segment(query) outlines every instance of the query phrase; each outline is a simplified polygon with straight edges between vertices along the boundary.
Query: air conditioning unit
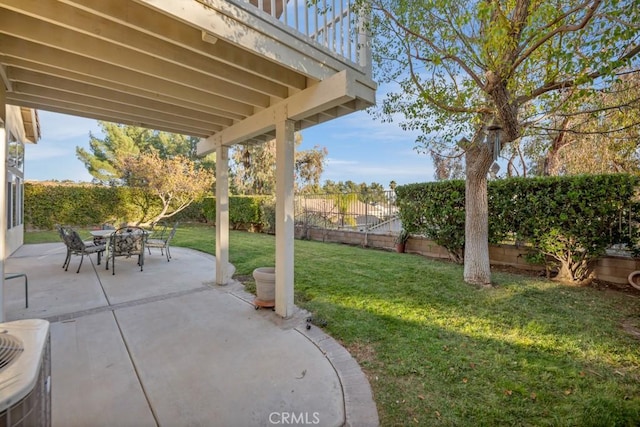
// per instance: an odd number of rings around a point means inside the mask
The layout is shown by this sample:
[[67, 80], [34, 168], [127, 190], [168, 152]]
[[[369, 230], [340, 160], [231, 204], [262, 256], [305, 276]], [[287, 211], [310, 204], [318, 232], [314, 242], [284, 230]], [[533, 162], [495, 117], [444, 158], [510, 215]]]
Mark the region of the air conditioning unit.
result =
[[39, 319], [29, 319], [4, 323], [0, 323], [0, 427], [25, 426], [51, 426], [51, 375], [49, 322]]

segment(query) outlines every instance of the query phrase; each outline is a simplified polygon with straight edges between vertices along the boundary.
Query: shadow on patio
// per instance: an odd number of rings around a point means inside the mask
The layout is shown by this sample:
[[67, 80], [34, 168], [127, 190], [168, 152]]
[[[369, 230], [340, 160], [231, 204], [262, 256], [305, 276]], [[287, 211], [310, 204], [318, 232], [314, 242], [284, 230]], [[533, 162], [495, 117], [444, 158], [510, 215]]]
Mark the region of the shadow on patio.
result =
[[337, 343], [317, 328], [305, 330], [305, 313], [299, 310], [292, 319], [283, 320], [269, 310], [256, 311], [251, 303], [252, 297], [237, 283], [222, 287], [214, 285], [215, 261], [213, 256], [182, 248], [172, 248], [173, 259], [169, 263], [157, 250], [145, 257], [144, 272], [140, 271], [134, 259], [117, 259], [116, 275], [86, 260], [79, 274], [74, 273], [80, 257], [73, 257], [68, 272], [61, 269], [66, 250], [62, 244], [24, 245], [7, 260], [6, 271], [29, 273], [29, 309], [24, 308], [24, 287], [21, 281], [9, 281], [5, 288], [5, 306], [7, 321], [28, 318], [43, 318], [51, 321], [53, 426], [143, 426], [147, 425], [258, 426], [275, 424], [356, 425], [378, 425], [378, 419], [368, 383], [354, 359]]

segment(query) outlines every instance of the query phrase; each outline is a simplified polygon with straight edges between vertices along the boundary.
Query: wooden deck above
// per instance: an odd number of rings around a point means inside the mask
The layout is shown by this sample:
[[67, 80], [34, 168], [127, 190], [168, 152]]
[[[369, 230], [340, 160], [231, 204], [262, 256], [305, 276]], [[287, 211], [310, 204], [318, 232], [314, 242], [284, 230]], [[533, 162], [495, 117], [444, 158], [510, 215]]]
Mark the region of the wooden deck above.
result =
[[271, 14], [271, 0], [205, 0], [197, 1], [139, 0], [126, 2], [113, 0], [0, 0], [0, 81], [7, 89], [6, 100], [8, 104], [133, 125], [206, 138], [199, 151], [203, 153], [211, 151], [216, 143], [228, 145], [238, 142], [266, 140], [273, 135], [274, 115], [295, 120], [297, 130], [367, 107], [375, 101], [375, 86], [366, 67], [331, 49], [330, 45], [297, 30], [281, 19], [287, 12], [282, 0], [275, 0], [275, 13]]

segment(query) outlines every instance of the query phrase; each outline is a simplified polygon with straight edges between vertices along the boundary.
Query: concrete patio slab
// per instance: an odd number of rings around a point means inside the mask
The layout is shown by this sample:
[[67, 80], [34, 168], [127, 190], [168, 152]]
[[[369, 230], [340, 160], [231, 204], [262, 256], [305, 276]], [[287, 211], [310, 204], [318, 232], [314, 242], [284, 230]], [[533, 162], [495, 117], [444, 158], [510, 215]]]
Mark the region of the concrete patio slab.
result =
[[74, 312], [107, 305], [106, 297], [92, 263], [96, 263], [95, 255], [92, 260], [85, 257], [80, 272], [76, 273], [81, 257], [73, 256], [71, 264], [66, 272], [62, 267], [66, 254], [66, 250], [63, 244], [42, 244], [40, 245], [23, 245], [6, 261], [5, 272], [18, 272], [27, 273], [29, 281], [29, 308], [25, 310], [25, 299], [23, 282], [19, 279], [7, 281], [5, 288], [5, 311], [7, 319], [12, 320], [34, 318], [47, 318], [61, 314]]
[[79, 274], [74, 273], [80, 258], [74, 256], [68, 272], [61, 268], [66, 253], [62, 244], [24, 246], [6, 261], [7, 271], [29, 273], [30, 308], [24, 309], [24, 288], [20, 280], [7, 282], [5, 300], [6, 320], [40, 317], [51, 321], [53, 425], [57, 427], [94, 425], [143, 426], [267, 426], [272, 425], [377, 426], [378, 419], [369, 384], [356, 362], [342, 346], [315, 326], [306, 331], [306, 313], [298, 309], [292, 319], [282, 319], [270, 310], [255, 310], [251, 298], [237, 281], [225, 287], [214, 285], [215, 257], [183, 248], [172, 248], [173, 259], [169, 262], [157, 252], [147, 256], [143, 273], [132, 259], [117, 260], [116, 276], [102, 266], [94, 266], [86, 259]]
[[124, 343], [112, 312], [104, 312], [61, 322], [51, 324], [52, 354], [52, 386], [53, 424], [59, 426], [77, 427], [92, 426], [155, 426], [156, 423]]
[[332, 366], [320, 351], [294, 329], [282, 330], [271, 322], [265, 322], [252, 306], [228, 293], [212, 291], [201, 292], [139, 306], [117, 310], [115, 314], [135, 365], [140, 367], [138, 372], [161, 425], [175, 425], [266, 426], [280, 420], [283, 414], [300, 414], [310, 420], [315, 419], [323, 426], [341, 426], [344, 420], [344, 410], [340, 383]]
[[[209, 255], [195, 251], [177, 247], [171, 249], [172, 259], [169, 263], [157, 249], [152, 249], [152, 254], [145, 253], [144, 267], [142, 272], [137, 264], [137, 258], [130, 258], [116, 257], [116, 272], [114, 276], [111, 270], [106, 270], [104, 265], [98, 267], [98, 272], [102, 286], [111, 305], [118, 304], [128, 301], [142, 299], [200, 287], [215, 283], [215, 259]], [[123, 281], [123, 276], [129, 279]]]

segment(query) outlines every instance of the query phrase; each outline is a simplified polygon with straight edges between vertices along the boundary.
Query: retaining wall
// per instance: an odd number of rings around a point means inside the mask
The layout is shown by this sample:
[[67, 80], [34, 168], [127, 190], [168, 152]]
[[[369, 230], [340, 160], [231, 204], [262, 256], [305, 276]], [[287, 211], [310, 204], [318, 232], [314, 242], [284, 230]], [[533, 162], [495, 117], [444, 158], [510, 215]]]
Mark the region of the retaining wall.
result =
[[[327, 242], [340, 243], [390, 250], [395, 250], [395, 235], [374, 234], [337, 230], [296, 227], [296, 238]], [[606, 256], [597, 261], [594, 273], [597, 279], [618, 284], [627, 284], [627, 276], [633, 271], [640, 270], [640, 259], [618, 256]], [[544, 271], [544, 266], [528, 263], [524, 256], [527, 251], [526, 247], [502, 244], [489, 246], [490, 263], [495, 265], [508, 266], [523, 270]], [[411, 236], [406, 245], [406, 252], [418, 254], [431, 258], [442, 259], [449, 259], [448, 251], [427, 238]]]

